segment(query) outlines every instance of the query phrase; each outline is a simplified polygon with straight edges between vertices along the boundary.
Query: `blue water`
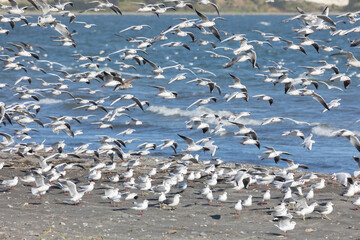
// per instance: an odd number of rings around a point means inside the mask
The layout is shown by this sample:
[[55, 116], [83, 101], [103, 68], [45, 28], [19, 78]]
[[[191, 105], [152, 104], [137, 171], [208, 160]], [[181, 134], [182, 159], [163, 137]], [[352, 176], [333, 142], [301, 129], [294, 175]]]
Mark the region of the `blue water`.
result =
[[[310, 170], [327, 173], [358, 170], [351, 156], [359, 154], [355, 147], [345, 138], [334, 137], [334, 131], [344, 128], [357, 132], [360, 123], [354, 123], [359, 117], [360, 110], [358, 102], [358, 76], [356, 72], [348, 89], [344, 89], [343, 84], [339, 82], [330, 83], [340, 87], [345, 91], [329, 90], [321, 83], [317, 91], [328, 103], [333, 99], [341, 98], [341, 106], [322, 113], [323, 107], [310, 97], [294, 96], [285, 95], [283, 84], [274, 85], [263, 82], [263, 77], [256, 75], [267, 70], [267, 66], [274, 65], [270, 60], [283, 63], [285, 67], [295, 71], [288, 76], [295, 78], [303, 75], [307, 71], [299, 66], [321, 66], [316, 60], [324, 60], [337, 65], [341, 72], [354, 73], [356, 69], [347, 69], [345, 57], [339, 56], [335, 57], [324, 51], [317, 53], [312, 46], [305, 46], [307, 55], [297, 51], [283, 49], [285, 42], [272, 42], [273, 48], [252, 43], [257, 54], [260, 70], [252, 68], [249, 62], [239, 63], [228, 69], [222, 67], [228, 60], [221, 58], [212, 58], [206, 50], [214, 51], [210, 46], [201, 46], [190, 41], [190, 37], [181, 38], [167, 33], [168, 40], [156, 42], [146, 50], [149, 55], [140, 54], [162, 67], [174, 65], [173, 61], [179, 62], [188, 68], [199, 67], [212, 72], [217, 75], [197, 73], [199, 77], [209, 78], [220, 86], [222, 90], [221, 97], [216, 90], [210, 94], [208, 88], [185, 82], [197, 78], [190, 73], [186, 75], [188, 79], [167, 84], [170, 79], [183, 71], [168, 69], [163, 73], [165, 79], [150, 79], [152, 69], [148, 64], [139, 66], [133, 60], [124, 60], [125, 63], [134, 65], [136, 69], [121, 69], [117, 63], [122, 61], [121, 53], [111, 55], [111, 62], [102, 62], [96, 71], [106, 70], [123, 72], [124, 76], [136, 74], [142, 77], [132, 83], [134, 88], [115, 92], [110, 88], [100, 88], [103, 83], [93, 79], [90, 84], [68, 81], [62, 82], [69, 85], [69, 91], [77, 97], [89, 98], [95, 100], [109, 96], [103, 105], [110, 109], [134, 103], [130, 100], [121, 100], [113, 106], [108, 105], [122, 94], [133, 94], [142, 101], [147, 100], [152, 105], [144, 112], [137, 108], [127, 113], [143, 122], [140, 126], [126, 126], [127, 117], [118, 117], [113, 123], [114, 129], [98, 129], [91, 122], [98, 121], [106, 114], [103, 110], [89, 111], [72, 109], [79, 106], [66, 94], [55, 96], [47, 92], [42, 92], [40, 97], [41, 112], [36, 116], [45, 123], [51, 122], [47, 116], [78, 116], [92, 114], [97, 116], [81, 123], [71, 122], [73, 131], [83, 130], [84, 134], [71, 137], [62, 132], [55, 134], [51, 128], [42, 128], [33, 122], [26, 126], [36, 128], [40, 132], [29, 132], [32, 139], [23, 141], [40, 143], [44, 138], [47, 146], [64, 139], [66, 143], [65, 151], [72, 151], [74, 147], [91, 142], [90, 150], [98, 148], [97, 135], [107, 135], [125, 140], [134, 138], [141, 139], [128, 145], [125, 151], [135, 151], [137, 145], [143, 142], [153, 142], [160, 144], [162, 139], [175, 139], [179, 144], [178, 151], [186, 147], [184, 141], [176, 135], [179, 133], [197, 140], [206, 137], [211, 137], [219, 147], [215, 156], [229, 162], [275, 165], [273, 160], [261, 160], [257, 157], [265, 150], [264, 145], [294, 154], [289, 157], [295, 161], [309, 166]], [[78, 34], [73, 36], [77, 44], [77, 48], [61, 46], [51, 38], [59, 34], [50, 27], [22, 27], [19, 22], [8, 36], [0, 35], [1, 46], [8, 46], [8, 42], [21, 41], [40, 46], [46, 50], [36, 50], [42, 60], [56, 61], [66, 67], [55, 66], [51, 68], [44, 62], [35, 62], [38, 66], [43, 68], [49, 73], [56, 73], [53, 69], [61, 69], [73, 74], [95, 70], [80, 67], [84, 62], [75, 62], [72, 54], [77, 53], [90, 56], [99, 55], [105, 56], [110, 53], [125, 48], [136, 48], [137, 44], [128, 42], [123, 38], [113, 35], [125, 28], [133, 25], [146, 24], [150, 25], [151, 29], [145, 28], [141, 31], [126, 31], [121, 34], [133, 37], [155, 37], [162, 31], [180, 22], [181, 15], [163, 15], [159, 17], [148, 15], [127, 15], [123, 16], [109, 15], [80, 15], [76, 20], [98, 25], [89, 29], [84, 29], [81, 24], [68, 24], [67, 18], [55, 16]], [[274, 34], [288, 40], [300, 43], [293, 29], [300, 28], [301, 21], [296, 20], [286, 23], [280, 21], [291, 16], [279, 16], [253, 15], [247, 16], [225, 15], [225, 21], [217, 20], [217, 28], [228, 32], [245, 34], [249, 40], [265, 40], [260, 34], [249, 30], [255, 29]], [[222, 137], [186, 128], [185, 121], [205, 113], [215, 113], [221, 115], [243, 112], [250, 111], [252, 115], [239, 120], [256, 131], [262, 146], [260, 150], [253, 146], [243, 146], [238, 143], [241, 139], [233, 134], [237, 127], [225, 122], [224, 126], [229, 132]], [[44, 88], [36, 78], [40, 78], [53, 83], [57, 82], [57, 77], [29, 70], [30, 71], [9, 71], [0, 71], [0, 81], [8, 83], [12, 87], [17, 79], [22, 76], [29, 76], [33, 79], [31, 85], [23, 81], [16, 86], [27, 84], [30, 89]], [[318, 31], [311, 35], [312, 39], [327, 41], [318, 43], [330, 46], [338, 45], [345, 50], [354, 51], [355, 56], [359, 56], [358, 49], [349, 49], [349, 40], [358, 37], [355, 32], [342, 37], [330, 35], [329, 31]], [[227, 102], [222, 98], [225, 94], [234, 91], [227, 86], [233, 83], [228, 73], [232, 73], [241, 79], [243, 84], [247, 86], [250, 96], [249, 103], [239, 98]], [[282, 132], [298, 128], [307, 136], [313, 132], [314, 148], [310, 151], [300, 145], [302, 141], [299, 137], [281, 136]], [[231, 41], [221, 43], [211, 35], [203, 35], [197, 28], [185, 29], [194, 33], [195, 38], [212, 41], [218, 46], [238, 47], [239, 43]], [[19, 100], [13, 89], [6, 87], [0, 90], [1, 100], [8, 105], [17, 102], [25, 102], [30, 100]], [[313, 125], [296, 125], [287, 119], [280, 123], [261, 126], [263, 119], [276, 116], [292, 118], [299, 121], [307, 121]], [[179, 94], [177, 99], [164, 99], [154, 96], [159, 92], [150, 86], [163, 86]], [[211, 96], [216, 97], [218, 101], [199, 108], [194, 107], [185, 110], [191, 103], [200, 98], [207, 98]], [[191, 52], [184, 48], [161, 47], [160, 45], [172, 41], [183, 41], [190, 47]], [[258, 94], [265, 94], [274, 98], [273, 106], [269, 106], [268, 102], [259, 101], [251, 97]], [[16, 124], [12, 125], [2, 126], [0, 132], [12, 133], [21, 127]], [[158, 149], [152, 152], [152, 156], [168, 156], [173, 153], [171, 149], [162, 150]], [[131, 136], [115, 136], [120, 132], [128, 128], [137, 129]], [[322, 76], [311, 77], [326, 82], [332, 73], [330, 69]], [[79, 88], [98, 89], [102, 91], [94, 95], [89, 95]], [[21, 57], [16, 60], [28, 66], [27, 61], [36, 59]], [[218, 48], [217, 53], [234, 57], [231, 51], [226, 52]], [[338, 24], [338, 28], [347, 29], [356, 26]], [[209, 154], [200, 153], [201, 160], [210, 158]], [[38, 16], [28, 16], [30, 22], [35, 22]], [[1, 27], [9, 29], [8, 24], [2, 23]], [[209, 123], [214, 129], [216, 120]], [[278, 166], [285, 167], [285, 163], [280, 162]], [[190, 19], [197, 16], [185, 15]], [[10, 54], [5, 49], [2, 54]]]

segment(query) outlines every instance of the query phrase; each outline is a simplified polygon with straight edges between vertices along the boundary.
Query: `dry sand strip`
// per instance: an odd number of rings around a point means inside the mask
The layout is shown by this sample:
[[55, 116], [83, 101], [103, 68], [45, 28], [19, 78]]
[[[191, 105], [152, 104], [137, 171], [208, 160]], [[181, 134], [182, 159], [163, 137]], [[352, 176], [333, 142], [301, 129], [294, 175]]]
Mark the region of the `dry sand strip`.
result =
[[[228, 200], [221, 206], [214, 200], [211, 205], [198, 193], [204, 186], [204, 181], [209, 178], [205, 173], [202, 178], [191, 183], [181, 195], [180, 204], [173, 209], [159, 207], [158, 196], [150, 192], [143, 196], [139, 190], [130, 190], [139, 194], [138, 203], [148, 198], [149, 206], [142, 217], [138, 211], [131, 208], [134, 204], [130, 201], [125, 204], [110, 205], [110, 200], [101, 198], [105, 190], [104, 185], [109, 185], [123, 189], [121, 181], [115, 184], [108, 181], [109, 173], [104, 173], [101, 180], [97, 181], [91, 197], [83, 196], [81, 207], [64, 201], [70, 198], [57, 188], [52, 188], [40, 199], [36, 199], [30, 192], [31, 187], [20, 182], [11, 190], [0, 186], [0, 206], [1, 210], [0, 219], [0, 239], [274, 239], [283, 238], [283, 232], [276, 227], [272, 216], [267, 212], [273, 207], [280, 203], [285, 194], [279, 192], [274, 186], [270, 186], [271, 194], [270, 204], [261, 205], [262, 196], [267, 188], [254, 184], [248, 189], [244, 189], [240, 192], [233, 190], [231, 185], [225, 182], [224, 178], [219, 175], [218, 184], [213, 189], [214, 198], [225, 191], [228, 193]], [[334, 210], [329, 216], [331, 220], [321, 219], [321, 215], [314, 213], [308, 215], [305, 222], [290, 209], [297, 224], [294, 230], [288, 232], [288, 239], [360, 239], [360, 211], [356, 211], [352, 201], [359, 197], [355, 195], [348, 201], [341, 194], [347, 189], [337, 183], [330, 181], [330, 175], [318, 174], [319, 178], [326, 178], [326, 188], [315, 194], [313, 201], [324, 203], [330, 201], [334, 204]], [[21, 177], [25, 175], [24, 171], [39, 166], [34, 157], [21, 158], [17, 156], [2, 156], [2, 160], [13, 165], [0, 170], [0, 176], [2, 180], [17, 176]], [[159, 162], [168, 161], [164, 159], [146, 158], [140, 158], [141, 165], [135, 168], [134, 177], [143, 176]], [[83, 176], [88, 174], [88, 169], [75, 168], [67, 173], [65, 177], [74, 181], [78, 181], [77, 186], [89, 183]], [[249, 195], [253, 195], [253, 203], [251, 207], [241, 211], [240, 216], [235, 216], [234, 204], [240, 199], [245, 200]], [[67, 162], [80, 162], [86, 166], [90, 166], [93, 161], [88, 156], [80, 159], [66, 159]], [[161, 184], [163, 177], [168, 176], [169, 172], [157, 173], [151, 185], [155, 186]], [[204, 169], [203, 162], [189, 165], [188, 171]], [[315, 179], [303, 186], [303, 193], [308, 192], [310, 185], [321, 179]], [[180, 191], [173, 187], [166, 197], [170, 198]], [[121, 167], [119, 162], [115, 172], [122, 173], [126, 171], [126, 167]], [[301, 176], [304, 172], [295, 171], [295, 177]], [[65, 161], [60, 159], [51, 161], [55, 164]], [[234, 164], [222, 164], [223, 167], [234, 167]], [[241, 165], [249, 169], [252, 165]], [[275, 167], [271, 171], [279, 171]]]

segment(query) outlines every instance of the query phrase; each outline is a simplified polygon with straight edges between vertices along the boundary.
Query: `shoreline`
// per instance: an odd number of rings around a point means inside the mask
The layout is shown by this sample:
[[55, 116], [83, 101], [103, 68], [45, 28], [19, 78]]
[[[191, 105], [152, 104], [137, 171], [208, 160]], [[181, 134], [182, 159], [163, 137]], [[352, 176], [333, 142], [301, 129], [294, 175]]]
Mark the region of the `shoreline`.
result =
[[[212, 188], [214, 199], [211, 204], [198, 193], [204, 186], [204, 182], [211, 178], [206, 173], [202, 173], [202, 178], [189, 182], [188, 187], [182, 192], [174, 186], [166, 196], [170, 199], [177, 193], [181, 192], [180, 204], [172, 209], [170, 207], [160, 208], [157, 199], [159, 195], [146, 190], [146, 194], [142, 195], [141, 191], [134, 189], [128, 191], [138, 193], [138, 199], [114, 206], [110, 204], [110, 200], [102, 198], [105, 190], [108, 186], [117, 187], [123, 192], [124, 178], [118, 183], [110, 183], [106, 178], [126, 172], [128, 167], [123, 166], [117, 161], [117, 168], [110, 173], [103, 172], [102, 179], [95, 182], [95, 188], [91, 193], [92, 197], [83, 196], [80, 207], [65, 201], [71, 197], [63, 194], [60, 189], [53, 187], [40, 199], [31, 194], [31, 187], [20, 182], [12, 191], [0, 186], [0, 205], [3, 210], [0, 220], [1, 229], [0, 238], [13, 239], [30, 236], [26, 239], [123, 239], [251, 239], [272, 239], [283, 236], [283, 232], [274, 226], [273, 217], [267, 212], [273, 207], [281, 203], [284, 194], [277, 191], [274, 186], [269, 186], [272, 195], [269, 205], [261, 203], [266, 187], [254, 184], [250, 188], [239, 191], [232, 189], [232, 185], [228, 183], [226, 175], [221, 175], [221, 171], [226, 174], [237, 167], [234, 163], [225, 163], [215, 167], [218, 174], [218, 184]], [[333, 213], [329, 214], [331, 221], [326, 219], [322, 220], [320, 215], [315, 213], [306, 216], [305, 222], [288, 206], [289, 210], [297, 224], [294, 230], [288, 232], [290, 239], [322, 239], [326, 237], [330, 239], [343, 239], [346, 235], [348, 240], [360, 235], [360, 223], [352, 221], [358, 214], [351, 202], [341, 195], [346, 188], [335, 182], [329, 180], [330, 174], [317, 174], [319, 178], [309, 181], [303, 188], [304, 195], [308, 192], [311, 184], [317, 183], [321, 178], [325, 178], [327, 182], [326, 187], [317, 193], [311, 202], [323, 203], [331, 201], [335, 204]], [[50, 160], [49, 163], [58, 164], [62, 162], [74, 162], [82, 164], [86, 169], [75, 167], [66, 174], [65, 178], [70, 179], [76, 183], [77, 187], [88, 184], [88, 180], [83, 176], [89, 173], [89, 168], [93, 163], [91, 156], [86, 155], [79, 158], [68, 158], [56, 160]], [[11, 178], [15, 176], [23, 177], [27, 169], [40, 167], [35, 157], [6, 156], [13, 159], [13, 165], [0, 170], [0, 176], [2, 180]], [[151, 169], [158, 166], [158, 163], [172, 161], [168, 159], [131, 157], [140, 161], [140, 165], [134, 168], [134, 177], [137, 183], [139, 176], [144, 176]], [[153, 177], [152, 186], [158, 186], [170, 173], [174, 174], [181, 165], [172, 160], [173, 167], [163, 172], [159, 172]], [[240, 199], [245, 200], [251, 193], [253, 197], [253, 204], [247, 209], [241, 211], [240, 216], [235, 216], [234, 204]], [[132, 209], [134, 201], [141, 202], [148, 198], [149, 206], [144, 212], [142, 217], [138, 211]], [[197, 171], [208, 166], [201, 162], [189, 164], [185, 180], [191, 171]], [[216, 197], [225, 191], [228, 193], [228, 199], [221, 204], [217, 204]], [[238, 168], [255, 169], [255, 165], [241, 164]], [[295, 171], [295, 180], [305, 173], [303, 171]], [[274, 167], [266, 167], [271, 173], [281, 170]], [[39, 224], [32, 224], [35, 219]], [[355, 201], [356, 195], [350, 199]]]

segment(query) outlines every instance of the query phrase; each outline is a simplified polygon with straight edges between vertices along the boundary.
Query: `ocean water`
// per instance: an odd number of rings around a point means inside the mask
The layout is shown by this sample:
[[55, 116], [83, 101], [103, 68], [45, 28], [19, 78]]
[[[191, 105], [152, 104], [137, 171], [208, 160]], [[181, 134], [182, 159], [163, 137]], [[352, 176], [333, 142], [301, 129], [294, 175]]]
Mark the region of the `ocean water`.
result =
[[[100, 135], [107, 135], [125, 140], [138, 139], [124, 148], [125, 152], [138, 150], [136, 146], [146, 141], [161, 144], [163, 139], [175, 139], [179, 144], [178, 152], [187, 145], [177, 134], [188, 136], [196, 140], [210, 136], [219, 148], [214, 156], [228, 162], [259, 164], [270, 166], [276, 165], [272, 159], [260, 160], [258, 156], [262, 154], [266, 146], [291, 153], [288, 157], [296, 162], [307, 165], [311, 170], [325, 173], [340, 172], [352, 172], [358, 168], [352, 157], [358, 155], [356, 148], [345, 138], [336, 137], [334, 131], [345, 128], [359, 134], [360, 107], [358, 93], [359, 73], [357, 69], [345, 67], [346, 58], [342, 56], [330, 56], [333, 52], [316, 51], [312, 46], [305, 46], [308, 55], [292, 50], [284, 50], [285, 42], [271, 42], [272, 46], [251, 43], [254, 47], [260, 69], [254, 69], [249, 62], [238, 63], [224, 70], [223, 66], [229, 61], [224, 58], [213, 58], [207, 51], [211, 51], [234, 58], [232, 51], [213, 49], [211, 45], [200, 46], [198, 41], [192, 43], [190, 37], [180, 37], [167, 33], [168, 40], [156, 42], [146, 49], [147, 54], [138, 53], [161, 67], [171, 66], [177, 62], [188, 68], [198, 67], [212, 72], [216, 75], [195, 72], [197, 77], [188, 71], [172, 68], [164, 70], [165, 79], [153, 79], [150, 64], [138, 65], [134, 60], [122, 60], [123, 52], [111, 55], [111, 61], [99, 62], [100, 69], [89, 69], [79, 66], [87, 62], [76, 62], [73, 54], [78, 53], [89, 56], [101, 55], [106, 56], [111, 53], [126, 48], [136, 48], [137, 44], [129, 42], [123, 37], [116, 36], [121, 30], [133, 25], [146, 24], [152, 26], [139, 31], [126, 31], [119, 34], [133, 37], [142, 37], [153, 38], [169, 27], [178, 24], [181, 17], [198, 18], [194, 15], [163, 15], [158, 18], [152, 15], [130, 15], [118, 16], [112, 15], [79, 15], [75, 20], [97, 24], [94, 28], [86, 29], [76, 23], [69, 24], [67, 18], [56, 16], [60, 21], [68, 26], [69, 30], [78, 32], [74, 37], [77, 44], [77, 48], [60, 46], [54, 37], [60, 35], [52, 28], [20, 26], [18, 22], [9, 35], [0, 35], [2, 47], [13, 47], [8, 42], [23, 41], [29, 44], [41, 46], [43, 50], [35, 48], [41, 60], [55, 61], [63, 65], [51, 65], [28, 57], [20, 57], [16, 60], [28, 66], [28, 61], [35, 61], [36, 65], [45, 69], [48, 74], [30, 70], [28, 72], [5, 70], [0, 71], [0, 81], [11, 85], [0, 90], [1, 99], [7, 106], [17, 102], [25, 102], [30, 101], [41, 106], [41, 110], [36, 117], [45, 123], [50, 123], [48, 116], [79, 116], [91, 114], [97, 115], [79, 123], [70, 121], [73, 131], [82, 130], [83, 134], [71, 138], [62, 132], [54, 133], [51, 128], [43, 128], [35, 123], [26, 124], [40, 132], [30, 132], [31, 139], [24, 140], [16, 139], [16, 143], [25, 142], [40, 142], [45, 139], [46, 146], [61, 140], [65, 140], [65, 151], [71, 151], [76, 147], [91, 142], [90, 149], [96, 149], [101, 146], [97, 141]], [[123, 77], [140, 76], [132, 83], [135, 88], [115, 91], [110, 87], [102, 88], [103, 82], [99, 79], [93, 79], [90, 84], [67, 80], [63, 82], [74, 96], [95, 100], [106, 98], [103, 105], [110, 110], [114, 108], [134, 103], [130, 100], [121, 100], [110, 107], [112, 101], [124, 94], [133, 94], [141, 101], [150, 101], [150, 107], [146, 107], [144, 112], [138, 108], [126, 112], [132, 117], [140, 120], [144, 124], [136, 126], [125, 125], [129, 118], [124, 116], [119, 117], [111, 123], [115, 129], [97, 129], [97, 125], [91, 123], [99, 120], [107, 114], [102, 110], [87, 111], [83, 108], [73, 109], [80, 106], [67, 93], [57, 96], [42, 90], [38, 96], [41, 101], [21, 100], [13, 88], [16, 80], [22, 76], [32, 77], [31, 85], [23, 80], [15, 86], [27, 85], [29, 89], [46, 89], [37, 78], [41, 78], [50, 83], [57, 83], [59, 78], [48, 73], [53, 73], [64, 76], [54, 70], [61, 70], [73, 73], [92, 71], [115, 71], [123, 73]], [[266, 40], [260, 34], [250, 30], [258, 30], [276, 35], [299, 44], [300, 40], [294, 30], [301, 27], [301, 22], [296, 20], [285, 23], [281, 21], [291, 16], [245, 15], [224, 15], [225, 20], [216, 19], [216, 28], [227, 32], [246, 34], [248, 40]], [[341, 98], [341, 105], [326, 112], [321, 111], [325, 108], [309, 96], [292, 96], [284, 94], [284, 84], [263, 83], [263, 77], [256, 74], [266, 73], [268, 66], [274, 66], [274, 61], [293, 71], [288, 76], [294, 78], [301, 77], [318, 81], [324, 81], [339, 87], [344, 91], [333, 89], [329, 90], [321, 83], [317, 91], [312, 85], [307, 88], [314, 90], [324, 98], [327, 103], [336, 98]], [[234, 135], [237, 127], [226, 121], [222, 122], [227, 131], [221, 136], [186, 128], [185, 120], [207, 113], [212, 113], [224, 116], [247, 111], [252, 115], [237, 120], [257, 132], [261, 147], [240, 145], [241, 137]], [[342, 73], [351, 74], [352, 82], [346, 90], [341, 82], [328, 82], [333, 70], [328, 70], [321, 76], [307, 77], [305, 69], [299, 66], [320, 66], [318, 60], [325, 60], [330, 63], [336, 64]], [[354, 51], [355, 56], [359, 56], [358, 49], [350, 49], [348, 41], [359, 36], [353, 33], [343, 36], [331, 36], [329, 31], [317, 31], [309, 37], [327, 46], [339, 46], [344, 50]], [[227, 87], [233, 83], [229, 73], [241, 79], [242, 84], [246, 85], [249, 93], [249, 102], [237, 98], [226, 103], [224, 94], [236, 91]], [[212, 41], [218, 46], [237, 48], [240, 43], [234, 41], [220, 42], [212, 35], [205, 35], [197, 28], [185, 29], [194, 33], [196, 39]], [[307, 136], [311, 133], [315, 142], [311, 151], [303, 147], [301, 138], [281, 135], [284, 131], [299, 129]], [[210, 79], [222, 88], [221, 96], [216, 90], [210, 94], [209, 88], [186, 82], [198, 77]], [[159, 92], [151, 86], [161, 86], [178, 93], [178, 99], [165, 99], [155, 96]], [[284, 117], [311, 123], [297, 125], [288, 120], [262, 126], [264, 119], [271, 117]], [[216, 97], [218, 101], [198, 108], [195, 106], [185, 109], [198, 98]], [[190, 51], [182, 47], [169, 47], [160, 45], [173, 41], [182, 41], [190, 47]], [[13, 134], [15, 129], [22, 128], [17, 124], [1, 126], [0, 132]], [[270, 106], [268, 102], [257, 100], [251, 96], [265, 94], [274, 98], [274, 103]], [[171, 149], [162, 150], [156, 149], [151, 155], [165, 157], [173, 154]], [[187, 79], [167, 84], [171, 78], [185, 71]], [[128, 128], [132, 128], [136, 130], [132, 135], [115, 135]], [[349, 29], [357, 25], [337, 23], [337, 29]], [[135, 65], [136, 69], [121, 69], [119, 62]], [[208, 153], [199, 152], [201, 161], [212, 157]], [[81, 87], [100, 91], [91, 96]], [[37, 16], [28, 16], [29, 22], [37, 22]], [[210, 120], [210, 128], [214, 129], [218, 121]], [[9, 25], [1, 22], [1, 27], [9, 29]], [[1, 54], [13, 54], [4, 49]], [[285, 167], [286, 163], [280, 162], [277, 166]], [[221, 32], [222, 40], [227, 37]]]

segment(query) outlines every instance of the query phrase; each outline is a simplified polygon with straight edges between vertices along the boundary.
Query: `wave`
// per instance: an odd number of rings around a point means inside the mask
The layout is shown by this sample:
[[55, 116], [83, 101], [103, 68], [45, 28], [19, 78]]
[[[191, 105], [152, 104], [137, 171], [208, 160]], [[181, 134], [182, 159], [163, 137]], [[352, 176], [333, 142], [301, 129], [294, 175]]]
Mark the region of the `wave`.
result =
[[261, 21], [258, 23], [265, 26], [270, 26], [271, 24], [271, 22]]
[[[322, 124], [312, 128], [311, 132], [315, 135], [321, 136], [324, 137], [336, 137], [337, 130], [338, 131], [342, 129], [332, 127], [328, 125], [324, 124]], [[352, 131], [356, 136], [360, 136], [360, 131]]]
[[[154, 106], [154, 105], [147, 108], [147, 111], [167, 117], [185, 117], [189, 118], [202, 116], [204, 114], [215, 114], [221, 117], [225, 117], [232, 116], [236, 113], [229, 111], [224, 110], [216, 111], [206, 107], [199, 107], [193, 110], [185, 110], [178, 108], [172, 108], [165, 106]], [[242, 123], [248, 125], [257, 126], [261, 125], [262, 121], [260, 120], [253, 119], [247, 118], [241, 118], [236, 121], [237, 122]], [[218, 124], [219, 121], [217, 119], [209, 118], [208, 119], [204, 119], [204, 121], [210, 124]], [[222, 121], [223, 125], [226, 126], [233, 126], [233, 124], [227, 121]]]
[[41, 105], [55, 104], [64, 102], [64, 100], [57, 99], [47, 98], [43, 98], [45, 99], [40, 99], [40, 101], [36, 102], [35, 101], [33, 102]]

